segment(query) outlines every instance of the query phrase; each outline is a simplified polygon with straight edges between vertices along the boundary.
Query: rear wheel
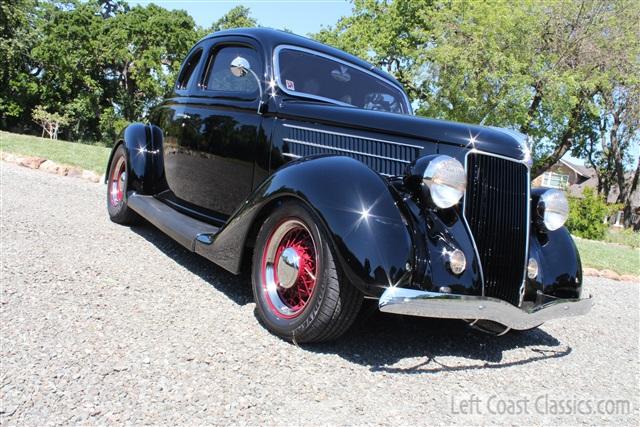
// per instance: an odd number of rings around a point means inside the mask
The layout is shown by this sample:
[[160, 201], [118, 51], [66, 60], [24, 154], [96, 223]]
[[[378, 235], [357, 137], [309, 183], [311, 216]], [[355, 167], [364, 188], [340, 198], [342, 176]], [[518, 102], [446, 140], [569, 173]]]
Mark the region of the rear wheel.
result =
[[314, 215], [298, 202], [289, 201], [276, 208], [264, 223], [258, 234], [253, 258], [252, 279], [257, 314], [262, 323], [274, 334], [298, 343], [324, 341], [337, 338], [350, 327], [358, 313], [363, 296], [355, 287], [345, 282], [339, 269], [335, 262], [324, 229]]
[[107, 206], [110, 219], [114, 222], [125, 225], [131, 225], [139, 222], [140, 218], [127, 204], [127, 191], [129, 166], [127, 163], [126, 151], [121, 144], [114, 154], [110, 167], [107, 185]]

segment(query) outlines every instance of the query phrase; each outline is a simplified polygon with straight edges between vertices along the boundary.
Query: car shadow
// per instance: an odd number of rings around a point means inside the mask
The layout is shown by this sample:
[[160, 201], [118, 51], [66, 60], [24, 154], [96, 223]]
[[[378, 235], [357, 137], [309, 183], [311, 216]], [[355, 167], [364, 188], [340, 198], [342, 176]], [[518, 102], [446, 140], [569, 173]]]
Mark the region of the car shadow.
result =
[[[338, 341], [302, 347], [314, 352], [336, 354], [351, 362], [366, 366], [372, 371], [413, 374], [463, 371], [489, 369], [498, 369], [527, 364], [547, 359], [559, 358], [570, 355], [572, 348], [563, 344], [540, 328], [529, 331], [512, 331], [502, 336], [493, 336], [474, 330], [461, 320], [435, 319], [396, 315], [377, 312], [361, 324], [357, 325]], [[515, 349], [525, 349], [509, 356], [509, 360], [504, 360], [504, 353]], [[440, 361], [444, 358], [456, 357], [461, 359], [453, 362]], [[410, 363], [407, 359], [417, 359]]]
[[[564, 345], [540, 328], [529, 331], [512, 331], [503, 336], [496, 337], [473, 330], [460, 320], [434, 319], [396, 315], [377, 312], [373, 315], [359, 318], [353, 327], [342, 337], [334, 342], [298, 345], [306, 351], [323, 354], [335, 354], [352, 363], [368, 367], [372, 371], [409, 374], [432, 373], [504, 368], [567, 356], [572, 352], [571, 347]], [[235, 276], [202, 257], [187, 250], [150, 224], [131, 227], [131, 230], [155, 246], [179, 265], [196, 275], [237, 304], [242, 306], [253, 302], [249, 273]], [[503, 361], [504, 353], [514, 349], [526, 349], [517, 353], [515, 360]], [[463, 363], [449, 364], [439, 361], [445, 357], [457, 357], [463, 359]], [[407, 363], [407, 359], [418, 359], [412, 363]]]

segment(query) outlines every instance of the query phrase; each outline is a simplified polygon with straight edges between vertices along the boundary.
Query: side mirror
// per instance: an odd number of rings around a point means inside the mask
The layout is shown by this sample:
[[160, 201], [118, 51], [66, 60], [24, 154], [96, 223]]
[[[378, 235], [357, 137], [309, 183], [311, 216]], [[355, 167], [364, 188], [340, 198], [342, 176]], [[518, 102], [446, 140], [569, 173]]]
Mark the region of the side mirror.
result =
[[230, 66], [230, 71], [234, 77], [243, 77], [250, 73], [255, 79], [258, 85], [259, 93], [259, 102], [257, 110], [258, 114], [263, 114], [266, 110], [266, 104], [263, 100], [263, 91], [262, 84], [260, 80], [256, 74], [251, 68], [249, 61], [243, 57], [239, 56], [231, 61]]
[[251, 68], [249, 61], [243, 57], [238, 56], [231, 61], [230, 68], [231, 73], [236, 77], [244, 77]]

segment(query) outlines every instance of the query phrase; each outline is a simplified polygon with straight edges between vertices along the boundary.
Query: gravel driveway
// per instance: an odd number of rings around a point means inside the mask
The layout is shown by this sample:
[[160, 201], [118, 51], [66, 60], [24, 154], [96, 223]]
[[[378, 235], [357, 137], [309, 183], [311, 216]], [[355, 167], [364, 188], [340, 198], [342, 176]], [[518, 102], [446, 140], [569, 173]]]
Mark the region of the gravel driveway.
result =
[[105, 207], [105, 186], [31, 170], [1, 162], [1, 364], [0, 421], [1, 425], [88, 424], [295, 424], [563, 424], [639, 424], [639, 284], [587, 278], [585, 288], [597, 298], [597, 304], [586, 318], [553, 321], [532, 332], [493, 337], [476, 333], [456, 321], [441, 321], [379, 314], [335, 343], [297, 347], [268, 334], [256, 321], [248, 276], [236, 277], [180, 247], [149, 225], [132, 228], [117, 226], [108, 220]]

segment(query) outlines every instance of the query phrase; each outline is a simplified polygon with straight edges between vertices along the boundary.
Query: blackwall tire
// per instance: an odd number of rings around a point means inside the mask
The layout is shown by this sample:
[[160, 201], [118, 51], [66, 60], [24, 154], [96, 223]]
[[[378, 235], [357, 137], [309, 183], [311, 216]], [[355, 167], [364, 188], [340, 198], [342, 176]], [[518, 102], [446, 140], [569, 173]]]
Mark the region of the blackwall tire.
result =
[[354, 286], [344, 281], [341, 271], [336, 263], [324, 227], [312, 212], [299, 202], [287, 201], [277, 207], [265, 221], [258, 234], [254, 252], [252, 270], [252, 284], [257, 316], [263, 325], [271, 332], [285, 339], [298, 343], [326, 341], [336, 339], [349, 329], [359, 312], [363, 296]]
[[122, 144], [120, 145], [115, 152], [111, 162], [107, 177], [107, 207], [109, 216], [112, 222], [124, 225], [133, 225], [139, 223], [141, 218], [138, 214], [128, 207], [127, 200], [127, 191], [129, 167], [127, 160], [126, 152]]

